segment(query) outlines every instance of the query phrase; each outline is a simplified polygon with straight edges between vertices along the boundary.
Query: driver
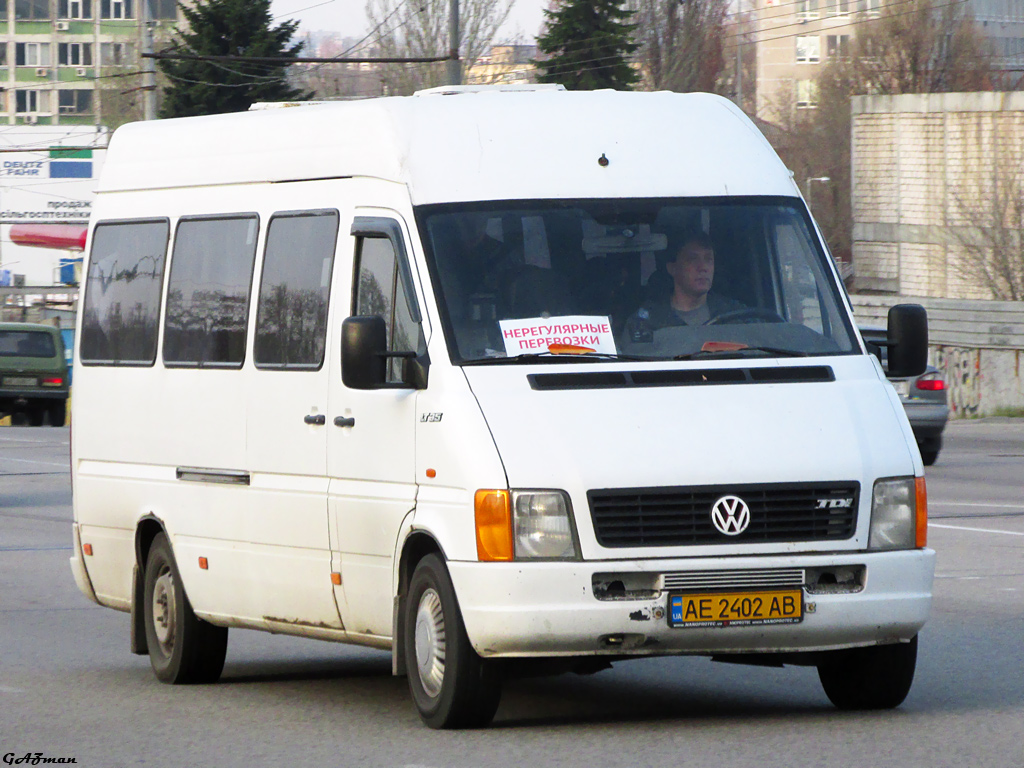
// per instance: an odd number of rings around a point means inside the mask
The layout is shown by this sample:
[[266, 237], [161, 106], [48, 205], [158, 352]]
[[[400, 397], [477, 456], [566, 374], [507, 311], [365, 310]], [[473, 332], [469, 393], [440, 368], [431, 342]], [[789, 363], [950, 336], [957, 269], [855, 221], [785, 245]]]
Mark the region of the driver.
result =
[[666, 269], [673, 280], [673, 290], [669, 302], [642, 309], [639, 316], [647, 321], [652, 329], [676, 326], [692, 326], [705, 324], [717, 316], [745, 308], [742, 303], [715, 293], [711, 290], [714, 277], [715, 257], [712, 241], [705, 233], [697, 231], [688, 235], [676, 253], [675, 259], [666, 264]]

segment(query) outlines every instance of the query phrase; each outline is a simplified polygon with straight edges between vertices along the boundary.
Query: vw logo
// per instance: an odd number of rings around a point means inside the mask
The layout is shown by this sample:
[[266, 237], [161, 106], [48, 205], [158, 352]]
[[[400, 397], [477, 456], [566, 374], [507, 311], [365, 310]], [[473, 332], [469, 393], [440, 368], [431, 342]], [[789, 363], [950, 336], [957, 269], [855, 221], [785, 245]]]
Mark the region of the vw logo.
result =
[[729, 536], [735, 536], [741, 534], [748, 526], [750, 522], [750, 511], [748, 505], [739, 497], [728, 495], [720, 498], [714, 503], [711, 509], [711, 518], [716, 529], [723, 534]]

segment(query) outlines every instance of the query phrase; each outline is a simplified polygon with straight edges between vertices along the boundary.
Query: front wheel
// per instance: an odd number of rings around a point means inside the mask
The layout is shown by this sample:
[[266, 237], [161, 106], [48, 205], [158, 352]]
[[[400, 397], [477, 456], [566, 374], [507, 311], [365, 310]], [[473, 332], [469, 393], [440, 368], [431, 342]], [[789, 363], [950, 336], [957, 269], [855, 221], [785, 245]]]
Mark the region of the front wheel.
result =
[[899, 706], [909, 693], [915, 674], [918, 641], [916, 635], [910, 642], [831, 652], [828, 660], [818, 665], [819, 678], [827, 696], [836, 707], [846, 710], [866, 710], [889, 709]]
[[469, 642], [447, 568], [439, 556], [430, 553], [417, 564], [411, 580], [403, 618], [404, 647], [410, 690], [422, 719], [429, 727], [437, 729], [483, 727], [492, 721], [501, 696], [501, 680], [494, 663], [481, 658]]
[[144, 611], [145, 629], [151, 664], [156, 675], [161, 681], [174, 684], [213, 683], [219, 678], [225, 662], [228, 632], [227, 628], [215, 626], [196, 617], [184, 589], [169, 542], [165, 534], [161, 533], [153, 539], [147, 560], [145, 574]]

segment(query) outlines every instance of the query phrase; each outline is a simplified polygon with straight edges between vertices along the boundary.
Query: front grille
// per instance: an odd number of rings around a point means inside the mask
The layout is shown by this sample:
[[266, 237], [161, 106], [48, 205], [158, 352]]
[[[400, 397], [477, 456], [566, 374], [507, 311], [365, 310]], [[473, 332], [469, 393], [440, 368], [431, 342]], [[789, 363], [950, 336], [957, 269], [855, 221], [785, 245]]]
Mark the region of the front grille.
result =
[[707, 571], [671, 572], [663, 574], [663, 588], [667, 590], [706, 591], [761, 589], [798, 588], [805, 586], [805, 573], [803, 568], [790, 568], [788, 569], [754, 569]]
[[[819, 483], [617, 489], [590, 490], [588, 496], [597, 541], [604, 547], [666, 547], [671, 546], [838, 540], [851, 539], [856, 528], [859, 482]], [[727, 535], [719, 531], [712, 522], [711, 507], [724, 496], [736, 496], [746, 502], [750, 511], [749, 526], [737, 535]]]

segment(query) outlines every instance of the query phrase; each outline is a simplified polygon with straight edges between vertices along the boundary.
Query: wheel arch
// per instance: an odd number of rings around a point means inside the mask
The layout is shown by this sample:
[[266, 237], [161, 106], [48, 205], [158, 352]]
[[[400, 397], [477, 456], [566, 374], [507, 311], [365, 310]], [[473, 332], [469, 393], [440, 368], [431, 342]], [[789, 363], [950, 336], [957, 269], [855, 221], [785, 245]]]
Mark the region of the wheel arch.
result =
[[130, 633], [131, 653], [138, 655], [148, 655], [148, 646], [146, 636], [143, 609], [144, 601], [145, 567], [153, 541], [160, 532], [166, 534], [166, 529], [163, 523], [156, 515], [149, 513], [138, 521], [135, 533], [135, 547], [136, 559], [133, 567]]
[[436, 553], [446, 560], [443, 549], [434, 536], [427, 531], [413, 529], [403, 543], [398, 565], [396, 592], [393, 603], [392, 638], [392, 673], [396, 676], [403, 676], [407, 673], [404, 654], [404, 637], [401, 629], [406, 597], [412, 574], [420, 560], [428, 554]]

